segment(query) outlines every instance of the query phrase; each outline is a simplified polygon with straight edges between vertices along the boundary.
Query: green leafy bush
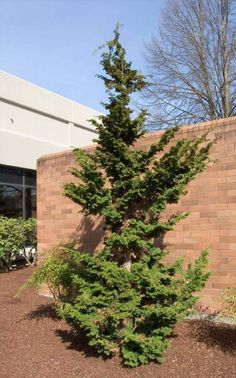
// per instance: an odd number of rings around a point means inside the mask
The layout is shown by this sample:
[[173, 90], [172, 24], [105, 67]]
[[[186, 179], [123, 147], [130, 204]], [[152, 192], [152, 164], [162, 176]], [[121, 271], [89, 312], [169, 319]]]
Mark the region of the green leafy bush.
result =
[[5, 268], [9, 270], [13, 262], [18, 258], [22, 257], [29, 263], [35, 262], [36, 256], [35, 250], [36, 248], [36, 219], [31, 219], [25, 220], [21, 218], [9, 218], [1, 216], [0, 219], [0, 267]]
[[131, 63], [125, 61], [125, 51], [119, 42], [119, 32], [116, 28], [114, 39], [106, 44], [108, 51], [102, 54], [101, 63], [105, 72], [104, 76], [100, 76], [104, 82], [110, 100], [105, 106], [107, 114], [91, 121], [98, 132], [97, 149], [89, 153], [80, 149], [74, 150], [77, 166], [71, 169], [71, 173], [78, 181], [65, 185], [65, 195], [81, 206], [85, 215], [95, 215], [102, 216], [106, 233], [103, 249], [91, 255], [82, 253], [72, 246], [61, 246], [45, 262], [31, 279], [29, 284], [39, 284], [46, 281], [60, 301], [58, 313], [71, 324], [80, 333], [86, 336], [90, 345], [103, 355], [111, 355], [118, 352], [122, 355], [124, 364], [132, 367], [152, 361], [161, 362], [163, 353], [168, 345], [168, 338], [171, 334], [174, 324], [188, 313], [197, 299], [194, 293], [203, 288], [209, 275], [205, 270], [207, 263], [207, 252], [203, 251], [195, 263], [184, 270], [180, 259], [170, 265], [164, 261], [168, 251], [157, 247], [157, 242], [180, 221], [186, 217], [186, 213], [174, 214], [167, 220], [162, 216], [168, 204], [177, 203], [182, 194], [186, 194], [187, 184], [205, 169], [209, 161], [209, 151], [214, 142], [205, 134], [193, 140], [184, 139], [172, 142], [180, 127], [172, 128], [163, 133], [158, 141], [145, 150], [132, 148], [134, 144], [144, 133], [144, 124], [146, 112], [142, 110], [136, 117], [132, 117], [132, 111], [129, 107], [130, 97], [132, 93], [142, 90], [146, 85], [144, 77], [131, 67]]
[[19, 294], [28, 288], [40, 288], [41, 284], [46, 284], [50, 290], [53, 295], [55, 299], [62, 301], [62, 300], [67, 298], [71, 298], [72, 294], [72, 276], [75, 268], [74, 265], [73, 256], [67, 251], [73, 250], [72, 244], [60, 244], [55, 246], [47, 252], [47, 255], [41, 263], [39, 267], [35, 272], [25, 283], [20, 289]]

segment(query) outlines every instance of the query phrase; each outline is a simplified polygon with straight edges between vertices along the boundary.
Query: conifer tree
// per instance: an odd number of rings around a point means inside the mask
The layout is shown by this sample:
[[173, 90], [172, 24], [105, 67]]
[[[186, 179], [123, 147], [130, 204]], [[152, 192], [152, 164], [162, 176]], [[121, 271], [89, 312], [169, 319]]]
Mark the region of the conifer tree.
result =
[[161, 237], [187, 214], [173, 215], [167, 222], [161, 222], [160, 217], [168, 204], [177, 202], [179, 198], [186, 190], [186, 186], [199, 172], [203, 171], [208, 161], [209, 150], [212, 143], [206, 143], [206, 134], [193, 141], [181, 140], [172, 147], [169, 152], [160, 157], [160, 155], [179, 129], [175, 127], [165, 132], [157, 143], [151, 145], [148, 151], [132, 148], [135, 142], [145, 133], [144, 126], [146, 111], [142, 111], [133, 119], [130, 105], [130, 95], [141, 90], [147, 85], [143, 76], [136, 70], [131, 68], [131, 63], [126, 61], [126, 53], [119, 40], [119, 26], [114, 30], [115, 38], [107, 43], [108, 52], [103, 53], [101, 63], [106, 75], [98, 75], [104, 82], [109, 100], [108, 104], [104, 104], [107, 114], [99, 116], [99, 120], [91, 121], [98, 132], [97, 147], [96, 151], [91, 154], [77, 148], [74, 152], [79, 167], [71, 169], [72, 174], [80, 180], [78, 185], [73, 183], [65, 185], [65, 194], [75, 202], [81, 205], [85, 214], [103, 215], [105, 222], [105, 227], [111, 231], [111, 236], [106, 242], [105, 250], [108, 254], [110, 259], [130, 269], [132, 261], [138, 261], [150, 248], [154, 248], [153, 239]]
[[[172, 140], [180, 128], [175, 127], [166, 131], [158, 141], [145, 150], [133, 148], [134, 144], [144, 133], [145, 110], [134, 117], [130, 105], [130, 96], [135, 92], [141, 91], [146, 85], [144, 77], [127, 62], [125, 51], [119, 40], [119, 27], [114, 30], [114, 39], [106, 43], [107, 51], [102, 54], [101, 64], [105, 73], [100, 77], [104, 82], [109, 100], [105, 107], [108, 113], [92, 121], [98, 132], [97, 146], [94, 152], [87, 152], [81, 149], [74, 150], [77, 164], [70, 172], [78, 179], [78, 183], [65, 184], [65, 195], [80, 205], [85, 214], [102, 216], [109, 235], [105, 240], [103, 249], [91, 255], [70, 246], [65, 247], [66, 255], [60, 253], [60, 262], [53, 256], [51, 260], [46, 262], [38, 276], [38, 281], [45, 281], [64, 289], [62, 304], [58, 310], [61, 316], [87, 337], [89, 344], [102, 354], [109, 355], [120, 352], [123, 358], [124, 364], [132, 367], [152, 361], [161, 362], [162, 355], [168, 345], [168, 339], [176, 322], [186, 316], [198, 298], [192, 294], [203, 288], [209, 274], [204, 271], [207, 261], [207, 252], [203, 251], [195, 262], [186, 269], [182, 269], [182, 258], [170, 264], [162, 260], [168, 252], [155, 245], [155, 240], [164, 236], [167, 231], [172, 230], [175, 224], [188, 214], [173, 214], [167, 221], [161, 218], [168, 204], [176, 203], [186, 191], [186, 186], [198, 174], [204, 170], [209, 160], [209, 151], [213, 142], [207, 140], [207, 134], [193, 140]], [[54, 265], [56, 278], [52, 274]]]

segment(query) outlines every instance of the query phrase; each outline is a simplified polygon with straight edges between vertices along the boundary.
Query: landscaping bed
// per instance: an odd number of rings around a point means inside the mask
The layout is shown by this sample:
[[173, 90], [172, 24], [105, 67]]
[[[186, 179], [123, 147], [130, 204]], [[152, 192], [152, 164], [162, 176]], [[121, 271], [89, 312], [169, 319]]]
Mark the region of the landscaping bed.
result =
[[32, 290], [18, 299], [14, 298], [19, 287], [32, 272], [32, 268], [25, 268], [19, 270], [0, 274], [0, 346], [0, 378], [14, 377], [23, 378], [48, 378], [55, 377], [68, 378], [72, 377], [85, 378], [105, 378], [120, 377], [159, 378], [220, 377], [232, 378], [236, 376], [236, 325], [231, 325], [203, 320], [188, 320], [176, 325], [174, 336], [171, 340], [171, 348], [165, 353], [165, 360], [162, 365], [152, 364], [133, 369], [123, 368], [118, 357], [105, 360], [98, 356], [85, 343], [75, 336], [68, 325], [56, 317], [52, 300], [36, 295]]

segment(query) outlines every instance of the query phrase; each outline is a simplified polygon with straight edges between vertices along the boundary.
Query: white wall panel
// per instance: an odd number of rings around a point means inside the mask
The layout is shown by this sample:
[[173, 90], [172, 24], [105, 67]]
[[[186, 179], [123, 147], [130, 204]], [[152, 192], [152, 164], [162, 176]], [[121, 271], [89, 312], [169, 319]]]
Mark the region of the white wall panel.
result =
[[74, 147], [80, 147], [91, 145], [96, 137], [96, 133], [88, 120], [92, 118], [97, 117], [100, 113], [88, 107], [75, 102], [3, 72], [0, 72], [0, 164], [35, 169], [36, 167], [36, 160], [43, 155], [62, 151]]

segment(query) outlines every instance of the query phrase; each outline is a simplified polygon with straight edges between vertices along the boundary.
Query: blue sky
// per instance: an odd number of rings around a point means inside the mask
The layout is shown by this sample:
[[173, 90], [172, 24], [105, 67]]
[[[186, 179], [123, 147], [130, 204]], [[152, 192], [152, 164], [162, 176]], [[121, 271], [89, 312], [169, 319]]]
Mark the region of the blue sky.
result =
[[106, 99], [103, 84], [95, 75], [101, 72], [99, 64], [99, 52], [93, 55], [95, 49], [113, 36], [112, 31], [118, 21], [123, 24], [121, 31], [121, 40], [127, 51], [127, 57], [134, 63], [134, 67], [145, 73], [144, 42], [149, 40], [153, 34], [157, 33], [159, 15], [167, 0], [0, 0], [0, 12], [1, 16], [0, 29], [0, 69], [62, 95], [101, 111], [103, 109], [99, 102]]

